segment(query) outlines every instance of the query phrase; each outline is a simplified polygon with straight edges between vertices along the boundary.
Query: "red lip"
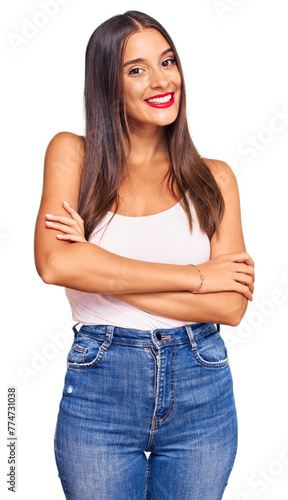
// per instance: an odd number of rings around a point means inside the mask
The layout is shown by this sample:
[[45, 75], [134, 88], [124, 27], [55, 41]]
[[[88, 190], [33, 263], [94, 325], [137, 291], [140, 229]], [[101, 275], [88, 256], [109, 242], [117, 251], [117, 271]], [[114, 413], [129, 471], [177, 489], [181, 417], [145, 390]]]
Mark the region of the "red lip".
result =
[[149, 106], [160, 109], [166, 108], [172, 106], [174, 103], [174, 92], [166, 92], [168, 93], [156, 95], [152, 97], [148, 98], [149, 99], [153, 99], [160, 98], [164, 97], [168, 95], [172, 95], [172, 96], [171, 100], [166, 103], [149, 103], [148, 100], [145, 100], [145, 101]]

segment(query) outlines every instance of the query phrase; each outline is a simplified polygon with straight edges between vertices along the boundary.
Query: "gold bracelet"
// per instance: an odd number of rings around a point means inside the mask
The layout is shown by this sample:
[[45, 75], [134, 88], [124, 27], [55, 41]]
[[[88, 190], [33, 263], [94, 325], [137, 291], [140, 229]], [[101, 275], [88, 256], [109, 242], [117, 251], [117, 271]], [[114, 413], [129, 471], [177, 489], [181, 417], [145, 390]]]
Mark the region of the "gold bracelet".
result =
[[190, 292], [194, 294], [198, 293], [202, 286], [203, 282], [205, 278], [203, 274], [202, 274], [200, 270], [196, 265], [190, 264], [188, 264], [196, 268], [198, 271], [200, 275], [200, 279], [201, 281], [200, 285], [197, 290]]

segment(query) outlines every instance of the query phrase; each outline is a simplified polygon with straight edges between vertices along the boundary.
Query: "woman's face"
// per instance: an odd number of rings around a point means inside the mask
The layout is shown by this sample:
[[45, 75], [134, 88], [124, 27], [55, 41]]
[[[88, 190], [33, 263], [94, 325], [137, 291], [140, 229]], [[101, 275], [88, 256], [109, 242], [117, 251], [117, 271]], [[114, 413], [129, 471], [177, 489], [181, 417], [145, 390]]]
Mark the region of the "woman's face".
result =
[[124, 97], [129, 124], [165, 126], [173, 123], [176, 119], [179, 111], [181, 92], [181, 77], [171, 47], [162, 34], [155, 29], [148, 28], [135, 33], [128, 39], [124, 53], [123, 76], [123, 81]]

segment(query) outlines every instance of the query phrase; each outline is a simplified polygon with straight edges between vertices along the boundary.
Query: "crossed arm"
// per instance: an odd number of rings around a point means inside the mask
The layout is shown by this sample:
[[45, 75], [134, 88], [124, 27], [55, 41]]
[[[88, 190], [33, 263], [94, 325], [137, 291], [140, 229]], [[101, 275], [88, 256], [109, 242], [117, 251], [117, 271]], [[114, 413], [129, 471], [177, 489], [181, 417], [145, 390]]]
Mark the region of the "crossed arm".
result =
[[[83, 156], [83, 143], [80, 137], [65, 132], [56, 135], [49, 144], [45, 158], [44, 182], [42, 199], [36, 225], [35, 240], [35, 255], [36, 267], [44, 282], [94, 293], [102, 293], [154, 314], [184, 321], [211, 322], [236, 325], [241, 321], [247, 306], [247, 300], [251, 300], [254, 286], [254, 262], [245, 251], [241, 222], [239, 198], [237, 184], [234, 174], [226, 163], [213, 160], [206, 160], [222, 191], [225, 202], [225, 213], [217, 234], [212, 237], [210, 261], [199, 266], [205, 278], [200, 294], [191, 294], [187, 290], [196, 290], [199, 285], [199, 274], [193, 267], [152, 263], [128, 259], [106, 251], [86, 241], [83, 229], [83, 222], [77, 213], [79, 187]], [[68, 200], [70, 205], [64, 204], [62, 200]]]
[[[249, 290], [242, 293], [230, 290], [195, 294], [180, 291], [176, 292], [146, 293], [109, 295], [130, 305], [154, 314], [183, 321], [212, 322], [237, 326], [243, 317], [247, 308], [248, 300], [253, 300], [254, 282], [254, 261], [247, 255], [246, 265], [253, 267], [252, 278]], [[237, 182], [233, 173], [228, 165], [223, 162], [209, 163], [209, 165], [222, 191], [225, 203], [225, 213], [217, 234], [212, 237], [211, 244], [211, 259], [236, 252], [245, 252], [245, 248], [241, 220], [240, 203]], [[220, 291], [221, 289], [221, 281], [225, 281], [227, 272], [224, 265], [222, 271], [219, 266], [217, 277]], [[205, 292], [205, 280], [203, 286]], [[201, 272], [203, 268], [200, 264]]]

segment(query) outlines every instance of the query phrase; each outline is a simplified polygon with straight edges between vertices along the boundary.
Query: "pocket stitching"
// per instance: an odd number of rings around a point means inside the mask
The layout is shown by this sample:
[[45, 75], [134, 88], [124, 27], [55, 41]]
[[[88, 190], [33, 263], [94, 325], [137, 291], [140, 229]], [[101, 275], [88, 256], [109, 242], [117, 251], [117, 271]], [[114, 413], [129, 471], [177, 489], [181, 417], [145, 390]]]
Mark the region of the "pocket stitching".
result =
[[88, 349], [87, 347], [84, 347], [78, 344], [74, 344], [73, 350], [81, 353], [82, 354], [86, 354], [86, 353]]
[[194, 357], [202, 366], [215, 367], [221, 367], [226, 366], [229, 362], [229, 360], [228, 355], [224, 360], [216, 361], [208, 361], [204, 360], [198, 352], [199, 351], [193, 350], [195, 351], [192, 351]]
[[[214, 368], [223, 367], [229, 364], [229, 359], [228, 354], [227, 354], [226, 358], [223, 359], [219, 361], [206, 361], [201, 355], [198, 351], [197, 339], [195, 342], [196, 345], [195, 348], [191, 349], [194, 357], [199, 364], [203, 366]], [[202, 336], [201, 338], [211, 334], [217, 333], [217, 329], [214, 329], [213, 332], [209, 332], [209, 333]], [[225, 345], [223, 339], [222, 339], [226, 353], [227, 353], [227, 350]]]
[[[82, 369], [88, 368], [92, 366], [97, 365], [101, 360], [106, 350], [103, 346], [104, 341], [100, 347], [97, 349], [99, 349], [95, 358], [94, 358], [89, 362], [85, 363], [84, 361], [83, 363], [67, 361], [67, 366], [68, 368], [79, 369], [77, 368]], [[86, 350], [88, 349], [86, 348], [85, 348]]]

